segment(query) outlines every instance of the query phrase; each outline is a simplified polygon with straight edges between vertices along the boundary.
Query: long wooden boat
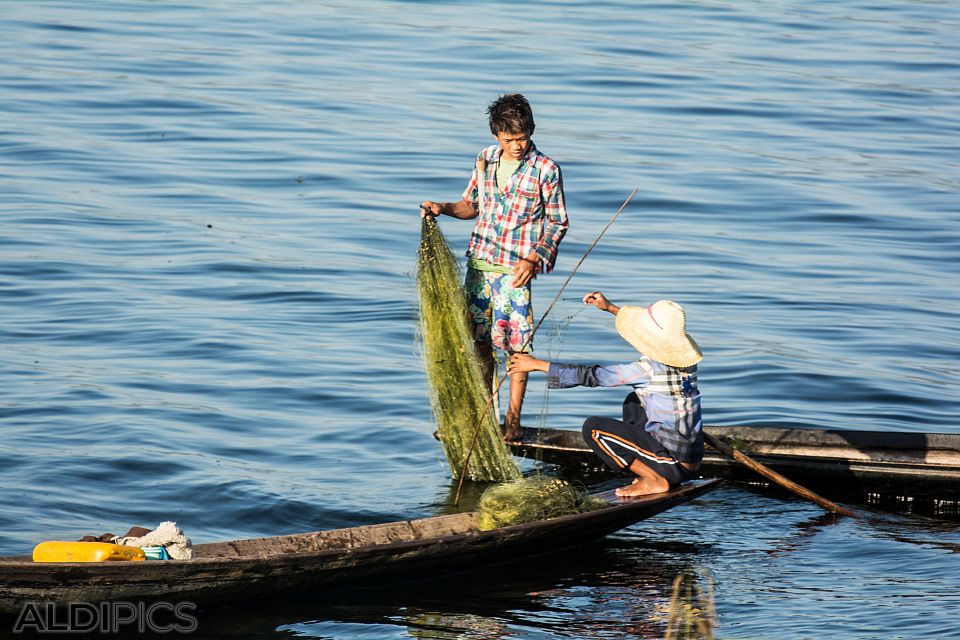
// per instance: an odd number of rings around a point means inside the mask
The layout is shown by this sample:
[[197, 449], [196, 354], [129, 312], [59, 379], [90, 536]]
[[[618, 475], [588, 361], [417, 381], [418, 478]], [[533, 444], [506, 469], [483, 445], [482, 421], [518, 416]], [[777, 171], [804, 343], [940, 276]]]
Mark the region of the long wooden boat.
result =
[[[704, 426], [708, 433], [794, 481], [823, 495], [859, 499], [868, 503], [881, 503], [887, 499], [898, 501], [948, 503], [960, 502], [960, 434], [891, 432], [748, 426]], [[577, 431], [523, 428], [522, 439], [510, 444], [516, 454], [564, 466], [573, 466], [589, 471], [600, 471], [603, 467]], [[703, 474], [739, 481], [758, 481], [756, 474], [707, 447], [701, 470]], [[951, 504], [939, 505], [949, 510]]]
[[612, 490], [599, 494], [611, 504], [598, 510], [486, 531], [477, 529], [477, 512], [471, 512], [310, 533], [194, 545], [194, 559], [183, 561], [72, 563], [35, 563], [27, 556], [0, 558], [0, 612], [17, 613], [28, 603], [187, 601], [201, 608], [285, 595], [369, 587], [422, 579], [520, 559], [598, 539], [718, 488], [722, 479], [696, 480], [664, 494], [630, 499], [617, 498]]

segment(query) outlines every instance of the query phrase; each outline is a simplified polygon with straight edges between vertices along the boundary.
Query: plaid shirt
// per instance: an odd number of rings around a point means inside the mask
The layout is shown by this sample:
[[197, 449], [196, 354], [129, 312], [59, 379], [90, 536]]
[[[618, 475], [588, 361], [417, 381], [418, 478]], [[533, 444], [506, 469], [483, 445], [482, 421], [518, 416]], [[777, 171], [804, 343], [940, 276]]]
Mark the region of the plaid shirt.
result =
[[682, 462], [700, 462], [704, 450], [701, 414], [701, 397], [698, 389], [696, 365], [686, 368], [669, 367], [644, 355], [639, 361], [628, 364], [605, 366], [572, 365], [551, 363], [549, 368], [548, 383], [550, 388], [568, 388], [578, 386], [598, 387], [632, 386], [639, 398], [647, 415], [646, 431], [656, 437], [675, 458]]
[[498, 190], [496, 175], [502, 151], [498, 144], [487, 147], [477, 155], [478, 164], [482, 159], [487, 165], [482, 179], [476, 165], [462, 198], [475, 206], [479, 213], [474, 226], [466, 255], [505, 267], [511, 267], [535, 250], [540, 259], [537, 272], [552, 272], [556, 259], [559, 245], [568, 228], [568, 223], [560, 167], [556, 162], [538, 151], [532, 141], [529, 148], [504, 190]]

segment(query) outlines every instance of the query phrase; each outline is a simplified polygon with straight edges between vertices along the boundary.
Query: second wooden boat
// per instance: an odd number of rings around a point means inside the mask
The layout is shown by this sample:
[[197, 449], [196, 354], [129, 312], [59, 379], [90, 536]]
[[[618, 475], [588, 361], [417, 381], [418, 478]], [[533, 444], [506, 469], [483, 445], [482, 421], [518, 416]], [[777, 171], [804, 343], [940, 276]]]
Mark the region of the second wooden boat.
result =
[[[869, 503], [926, 501], [949, 515], [960, 499], [960, 434], [891, 432], [768, 427], [760, 426], [705, 426], [710, 434], [796, 482], [824, 495], [852, 499]], [[518, 455], [588, 471], [603, 472], [604, 468], [577, 431], [523, 428], [522, 440], [510, 444]], [[759, 476], [708, 447], [703, 460], [702, 474], [740, 481], [757, 482]]]

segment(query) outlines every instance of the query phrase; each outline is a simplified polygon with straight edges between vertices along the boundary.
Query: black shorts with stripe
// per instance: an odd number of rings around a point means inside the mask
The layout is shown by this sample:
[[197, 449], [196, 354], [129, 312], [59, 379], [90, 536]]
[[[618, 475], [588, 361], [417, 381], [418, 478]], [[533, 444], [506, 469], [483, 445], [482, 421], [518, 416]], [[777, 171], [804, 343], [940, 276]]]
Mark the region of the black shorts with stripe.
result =
[[583, 436], [585, 441], [609, 467], [615, 470], [627, 470], [634, 460], [638, 460], [666, 480], [673, 487], [695, 477], [674, 458], [653, 435], [646, 432], [644, 428], [647, 420], [645, 410], [634, 392], [624, 400], [622, 421], [609, 418], [592, 416], [586, 419], [583, 425]]

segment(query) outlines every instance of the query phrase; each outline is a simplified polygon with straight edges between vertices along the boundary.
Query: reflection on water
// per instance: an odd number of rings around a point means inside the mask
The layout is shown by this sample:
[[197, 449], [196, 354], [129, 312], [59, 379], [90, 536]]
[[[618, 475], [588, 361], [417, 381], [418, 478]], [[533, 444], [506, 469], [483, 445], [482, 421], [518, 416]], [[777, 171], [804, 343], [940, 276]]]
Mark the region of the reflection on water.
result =
[[716, 625], [716, 611], [715, 607], [713, 581], [709, 575], [700, 579], [696, 576], [681, 574], [674, 579], [669, 615], [665, 636], [665, 640], [714, 640], [713, 630]]
[[[831, 623], [838, 634], [882, 627], [872, 616], [895, 615], [929, 588], [928, 579], [938, 586], [936, 597], [948, 611], [959, 603], [956, 589], [960, 584], [946, 553], [955, 554], [960, 535], [952, 525], [877, 513], [860, 520], [825, 515], [803, 503], [782, 503], [729, 487], [702, 498], [693, 505], [677, 508], [600, 542], [567, 551], [486, 568], [430, 582], [288, 600], [252, 611], [248, 608], [211, 611], [201, 620], [204, 628], [228, 634], [242, 627], [254, 637], [278, 637], [291, 632], [306, 637], [368, 637], [477, 637], [520, 638], [560, 637], [665, 638], [672, 613], [678, 608], [673, 595], [677, 575], [695, 576], [700, 595], [686, 605], [703, 609], [713, 580], [719, 624], [715, 637], [736, 637], [746, 627], [764, 626], [758, 637], [781, 637], [807, 617], [841, 607], [847, 618]], [[790, 604], [791, 613], [781, 609], [782, 626], [771, 620], [761, 623], [742, 612], [755, 608]], [[858, 609], [849, 602], [859, 602], [879, 588], [885, 593], [883, 607]], [[946, 619], [913, 623], [941, 634]], [[841, 564], [851, 576], [838, 576], [836, 570]], [[912, 562], [910, 573], [902, 570], [902, 561]]]
[[825, 512], [806, 521], [795, 524], [792, 531], [784, 532], [782, 538], [776, 546], [766, 552], [772, 555], [781, 555], [799, 552], [803, 545], [815, 538], [825, 526], [835, 525], [839, 519], [843, 517], [831, 512]]
[[667, 627], [674, 576], [693, 571], [688, 559], [660, 560], [657, 551], [646, 546], [630, 551], [635, 546], [629, 541], [607, 541], [560, 553], [531, 559], [377, 593], [357, 592], [285, 601], [271, 606], [272, 616], [248, 615], [241, 610], [212, 612], [201, 621], [202, 626], [226, 634], [241, 628], [257, 637], [270, 637], [273, 625], [281, 626], [280, 632], [294, 630], [299, 636], [323, 638], [336, 629], [331, 622], [360, 624], [381, 630], [388, 625], [398, 626], [381, 637], [451, 638], [526, 638], [549, 637], [559, 625], [572, 637], [621, 637], [662, 638]]

